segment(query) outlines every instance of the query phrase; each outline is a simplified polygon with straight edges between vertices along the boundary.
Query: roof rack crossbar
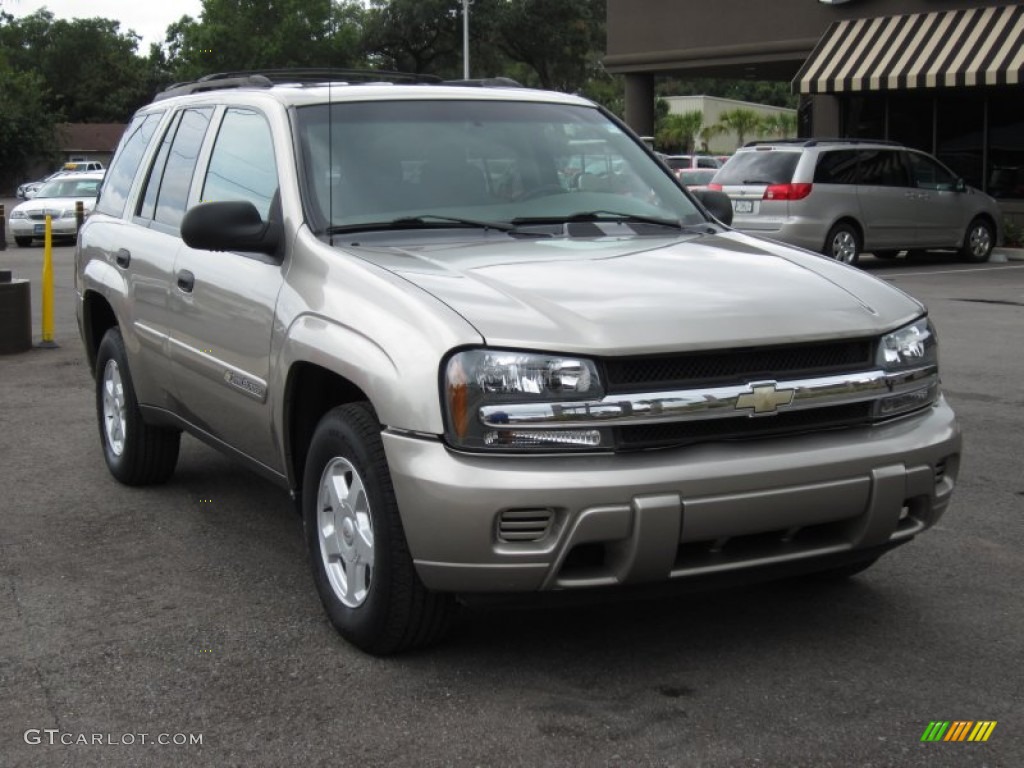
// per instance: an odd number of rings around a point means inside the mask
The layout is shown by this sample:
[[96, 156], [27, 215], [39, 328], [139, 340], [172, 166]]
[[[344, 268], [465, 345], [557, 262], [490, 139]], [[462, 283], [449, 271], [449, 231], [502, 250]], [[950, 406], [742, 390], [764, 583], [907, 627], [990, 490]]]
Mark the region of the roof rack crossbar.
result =
[[370, 83], [368, 82], [442, 83], [441, 78], [433, 75], [382, 70], [331, 68], [285, 68], [277, 69], [230, 71], [209, 74], [190, 82], [175, 83], [158, 94], [154, 100], [159, 100], [193, 93], [223, 89], [248, 87], [255, 88], [269, 88], [276, 84], [291, 83], [316, 83], [336, 81]]
[[858, 138], [797, 138], [793, 139], [772, 139], [748, 141], [742, 146], [751, 147], [779, 144], [810, 147], [826, 144], [874, 144], [900, 147], [905, 146], [900, 142], [891, 140]]

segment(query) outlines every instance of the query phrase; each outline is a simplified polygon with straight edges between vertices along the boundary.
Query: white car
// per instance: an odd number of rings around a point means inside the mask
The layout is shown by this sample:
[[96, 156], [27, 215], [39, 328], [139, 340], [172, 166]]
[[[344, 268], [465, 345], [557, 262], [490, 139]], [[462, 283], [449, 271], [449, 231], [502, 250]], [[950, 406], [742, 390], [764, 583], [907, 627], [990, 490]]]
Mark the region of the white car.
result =
[[31, 246], [33, 239], [42, 239], [45, 234], [45, 219], [48, 214], [51, 218], [51, 232], [53, 237], [73, 237], [77, 236], [76, 203], [81, 200], [85, 214], [92, 210], [106, 171], [64, 173], [48, 181], [39, 189], [34, 197], [14, 207], [9, 217], [9, 229], [17, 245], [23, 247]]

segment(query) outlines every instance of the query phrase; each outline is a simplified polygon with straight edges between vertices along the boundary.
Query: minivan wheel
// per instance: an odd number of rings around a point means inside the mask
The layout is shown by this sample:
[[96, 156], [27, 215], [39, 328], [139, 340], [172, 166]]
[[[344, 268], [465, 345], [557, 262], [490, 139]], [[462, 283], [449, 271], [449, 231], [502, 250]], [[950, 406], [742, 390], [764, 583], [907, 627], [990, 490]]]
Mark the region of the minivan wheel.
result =
[[991, 225], [983, 219], [977, 218], [972, 221], [967, 229], [960, 253], [962, 259], [968, 262], [979, 263], [988, 261], [994, 246], [995, 235]]
[[407, 545], [380, 435], [381, 428], [370, 404], [363, 402], [336, 407], [323, 416], [312, 437], [304, 471], [302, 497], [304, 529], [315, 585], [329, 619], [341, 635], [367, 653], [385, 655], [426, 645], [441, 639], [448, 627], [455, 603], [450, 595], [430, 592], [419, 580]]
[[842, 222], [833, 226], [829, 232], [825, 242], [824, 255], [850, 265], [855, 265], [859, 259], [861, 247], [860, 236], [858, 232], [852, 225]]
[[127, 485], [146, 485], [166, 482], [174, 472], [179, 454], [180, 430], [150, 425], [144, 422], [134, 391], [121, 331], [115, 326], [106, 332], [98, 348], [95, 371], [97, 416], [105, 460], [111, 474], [119, 481]]

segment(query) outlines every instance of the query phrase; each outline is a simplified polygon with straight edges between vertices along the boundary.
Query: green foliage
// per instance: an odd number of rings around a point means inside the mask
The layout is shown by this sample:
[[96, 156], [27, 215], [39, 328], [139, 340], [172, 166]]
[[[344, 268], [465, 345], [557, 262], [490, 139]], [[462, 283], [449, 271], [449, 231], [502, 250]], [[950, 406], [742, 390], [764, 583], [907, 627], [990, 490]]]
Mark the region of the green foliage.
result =
[[772, 115], [767, 115], [761, 118], [759, 129], [760, 134], [774, 137], [783, 138], [795, 137], [797, 129], [797, 119], [795, 114], [789, 113], [780, 113]]
[[4, 188], [24, 180], [23, 175], [31, 165], [40, 160], [54, 160], [57, 154], [57, 147], [54, 126], [61, 116], [49, 109], [46, 84], [41, 75], [31, 72], [19, 72], [11, 68], [0, 53], [0, 172], [0, 184]]
[[743, 145], [749, 135], [759, 132], [762, 124], [762, 118], [758, 113], [752, 110], [740, 108], [723, 112], [719, 117], [719, 125], [725, 129], [734, 132], [737, 136], [739, 146]]
[[695, 138], [699, 133], [703, 124], [703, 114], [699, 111], [689, 111], [684, 113], [668, 114], [656, 123], [655, 133], [656, 147], [661, 151], [668, 153], [690, 153], [694, 150]]
[[349, 67], [362, 65], [364, 60], [361, 43], [364, 8], [354, 0], [343, 2], [328, 0], [281, 0], [271, 3], [261, 0], [204, 0], [200, 20], [184, 16], [168, 28], [165, 42], [168, 52], [165, 67], [174, 81], [189, 80], [215, 72], [293, 67]]
[[1005, 247], [1018, 248], [1024, 247], [1024, 226], [1017, 220], [1008, 217], [1003, 219], [1003, 235], [1004, 243]]
[[0, 45], [7, 55], [8, 64], [14, 71], [38, 73], [46, 84], [46, 108], [52, 112], [61, 112], [68, 122], [124, 122], [134, 110], [149, 99], [152, 79], [148, 61], [137, 56], [138, 36], [131, 32], [121, 32], [118, 21], [99, 18], [66, 20], [54, 18], [52, 12], [43, 9], [17, 20], [7, 14], [0, 14]]

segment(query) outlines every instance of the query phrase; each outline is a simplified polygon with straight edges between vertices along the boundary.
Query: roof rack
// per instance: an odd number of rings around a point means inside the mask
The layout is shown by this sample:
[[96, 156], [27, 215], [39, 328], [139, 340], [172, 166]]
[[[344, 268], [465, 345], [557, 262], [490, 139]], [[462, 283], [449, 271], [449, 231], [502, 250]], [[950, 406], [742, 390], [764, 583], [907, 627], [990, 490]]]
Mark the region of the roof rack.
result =
[[334, 81], [368, 83], [378, 82], [427, 83], [442, 83], [441, 78], [431, 75], [382, 70], [327, 68], [286, 68], [245, 71], [233, 71], [210, 74], [193, 81], [172, 84], [155, 96], [156, 101], [182, 95], [208, 91], [235, 88], [269, 88], [277, 84], [290, 83], [321, 83]]
[[449, 85], [471, 87], [520, 88], [525, 87], [520, 83], [512, 78], [500, 77], [466, 79], [444, 80], [442, 84]]
[[742, 146], [747, 147], [781, 144], [809, 147], [817, 146], [823, 144], [873, 144], [903, 147], [902, 142], [880, 139], [846, 138], [797, 138], [791, 139], [757, 140], [747, 142]]

